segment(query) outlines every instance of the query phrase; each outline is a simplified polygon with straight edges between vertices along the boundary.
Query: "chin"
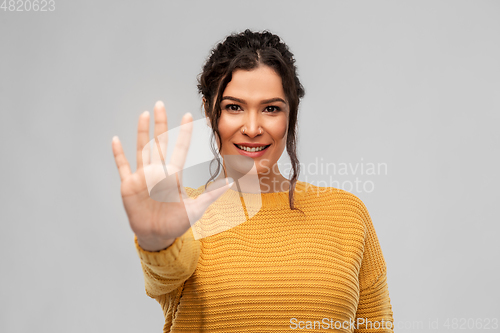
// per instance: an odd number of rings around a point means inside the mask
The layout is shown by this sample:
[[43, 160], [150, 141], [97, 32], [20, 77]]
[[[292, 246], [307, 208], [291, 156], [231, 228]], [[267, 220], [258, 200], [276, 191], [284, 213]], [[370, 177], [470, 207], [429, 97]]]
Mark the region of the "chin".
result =
[[270, 176], [272, 172], [272, 166], [268, 166], [267, 164], [265, 165], [261, 165], [257, 166], [257, 172], [259, 175], [260, 176]]

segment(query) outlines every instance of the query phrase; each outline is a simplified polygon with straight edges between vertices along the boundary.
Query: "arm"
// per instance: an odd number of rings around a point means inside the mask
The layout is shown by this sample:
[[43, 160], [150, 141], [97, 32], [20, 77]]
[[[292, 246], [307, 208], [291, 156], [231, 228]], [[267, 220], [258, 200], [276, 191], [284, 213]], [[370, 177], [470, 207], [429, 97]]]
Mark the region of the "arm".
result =
[[179, 237], [167, 248], [158, 252], [152, 252], [142, 249], [139, 245], [135, 235], [135, 246], [141, 261], [141, 264], [144, 276], [146, 294], [153, 298], [169, 293], [176, 289], [188, 279], [194, 272], [197, 265], [200, 252], [200, 242], [194, 239], [193, 233], [190, 227], [186, 233]]
[[[166, 248], [160, 251], [154, 252], [143, 249], [139, 244], [137, 236], [134, 237], [135, 246], [140, 259], [144, 277], [146, 294], [153, 298], [165, 295], [180, 287], [195, 271], [200, 253], [200, 242], [194, 239], [193, 231], [190, 227], [183, 235], [175, 239], [173, 243]], [[190, 197], [196, 197], [199, 193], [186, 186], [185, 190]]]
[[376, 233], [370, 217], [364, 204], [359, 200], [359, 205], [362, 217], [365, 224], [365, 246], [359, 276], [360, 296], [355, 321], [355, 328], [354, 332], [361, 333], [384, 333], [393, 332], [393, 314], [389, 296], [386, 271], [386, 265]]

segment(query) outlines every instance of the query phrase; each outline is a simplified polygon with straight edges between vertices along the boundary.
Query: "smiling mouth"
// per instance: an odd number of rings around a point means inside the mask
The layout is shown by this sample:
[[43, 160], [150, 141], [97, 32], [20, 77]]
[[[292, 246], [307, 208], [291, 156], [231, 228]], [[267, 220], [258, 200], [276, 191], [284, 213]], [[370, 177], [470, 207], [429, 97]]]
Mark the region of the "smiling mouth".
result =
[[240, 145], [234, 144], [238, 149], [248, 152], [258, 152], [266, 149], [271, 145], [267, 145], [258, 147], [248, 147]]

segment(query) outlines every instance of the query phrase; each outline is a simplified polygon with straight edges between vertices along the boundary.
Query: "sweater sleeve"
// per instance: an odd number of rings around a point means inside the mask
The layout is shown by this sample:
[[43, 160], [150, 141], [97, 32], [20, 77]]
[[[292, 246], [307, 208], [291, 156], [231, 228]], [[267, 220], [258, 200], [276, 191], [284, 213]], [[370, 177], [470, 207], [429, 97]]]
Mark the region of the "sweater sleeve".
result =
[[142, 249], [138, 243], [137, 236], [134, 235], [135, 246], [140, 259], [144, 277], [146, 294], [153, 298], [165, 295], [180, 287], [195, 271], [198, 261], [200, 253], [200, 242], [194, 239], [193, 231], [190, 227], [183, 235], [179, 237], [166, 249], [156, 252], [152, 252]]
[[177, 238], [168, 248], [158, 252], [152, 252], [142, 249], [137, 242], [137, 236], [134, 237], [135, 245], [140, 259], [144, 277], [146, 294], [153, 298], [169, 293], [183, 284], [194, 272], [197, 265], [200, 252], [200, 245], [199, 241], [194, 239], [193, 233], [190, 227], [182, 236]]
[[389, 294], [386, 271], [386, 265], [378, 239], [372, 222], [369, 214], [364, 204], [358, 199], [359, 206], [363, 220], [365, 224], [365, 243], [362, 261], [359, 276], [360, 296], [355, 321], [355, 328], [354, 332], [361, 333], [384, 333], [393, 332], [393, 314]]

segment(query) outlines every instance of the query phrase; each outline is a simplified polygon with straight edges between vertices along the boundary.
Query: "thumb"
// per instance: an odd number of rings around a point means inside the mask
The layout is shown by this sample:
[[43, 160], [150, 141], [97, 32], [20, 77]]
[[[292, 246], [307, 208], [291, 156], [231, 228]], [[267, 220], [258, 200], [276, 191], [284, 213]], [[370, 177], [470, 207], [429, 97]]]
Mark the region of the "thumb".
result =
[[216, 181], [209, 185], [205, 191], [196, 198], [188, 210], [188, 215], [191, 225], [195, 224], [203, 215], [209, 206], [225, 193], [234, 183], [234, 180], [229, 177], [228, 178], [220, 179]]
[[214, 202], [221, 196], [234, 184], [234, 180], [230, 177], [226, 178], [220, 179], [209, 185], [203, 193], [198, 196], [197, 201], [201, 207], [205, 210]]

